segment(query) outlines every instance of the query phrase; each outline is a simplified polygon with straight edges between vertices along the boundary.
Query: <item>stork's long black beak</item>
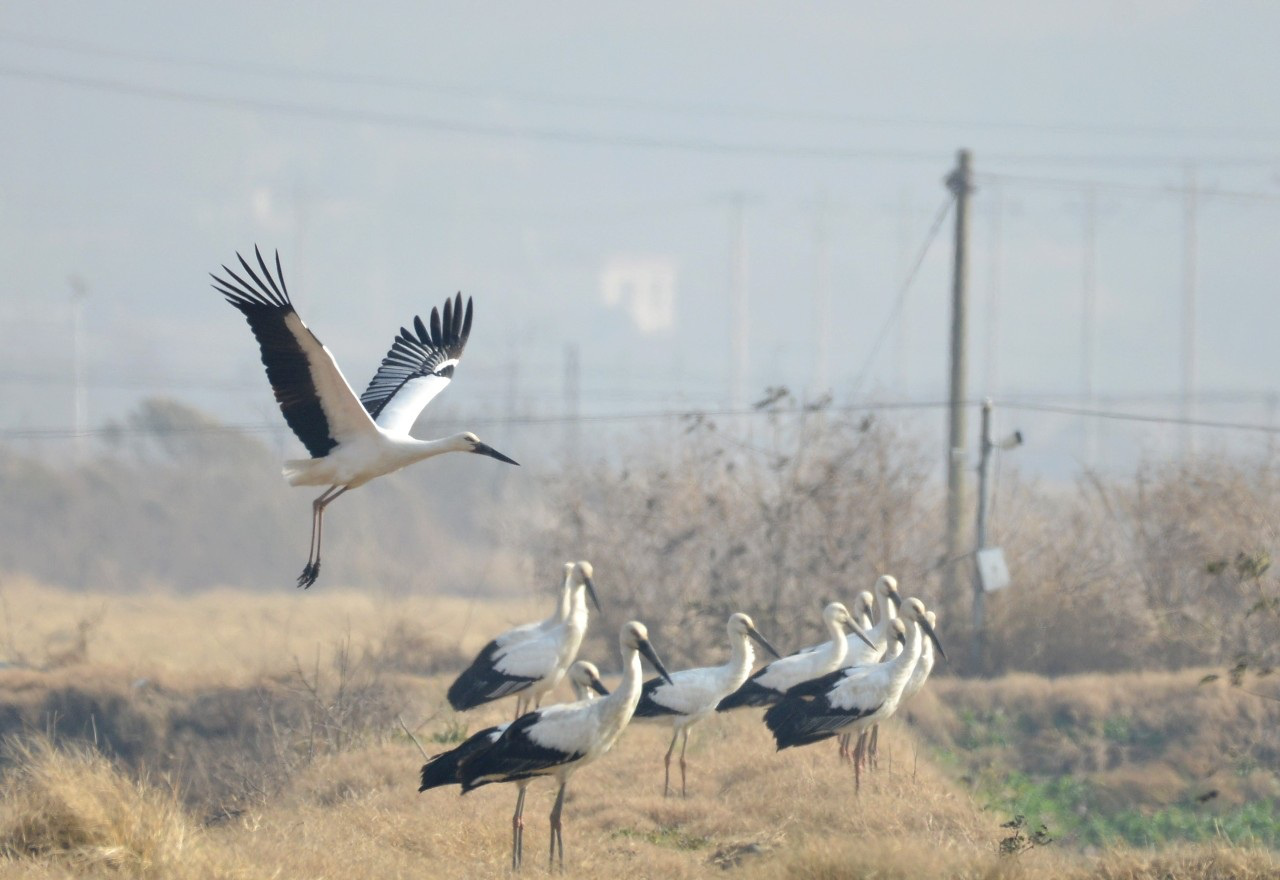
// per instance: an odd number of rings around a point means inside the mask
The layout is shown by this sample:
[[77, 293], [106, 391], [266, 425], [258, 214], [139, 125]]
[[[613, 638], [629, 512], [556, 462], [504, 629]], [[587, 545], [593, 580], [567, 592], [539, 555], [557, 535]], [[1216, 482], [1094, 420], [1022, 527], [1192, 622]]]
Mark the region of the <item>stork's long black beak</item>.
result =
[[590, 687], [598, 694], [602, 696], [608, 696], [610, 691], [606, 688], [598, 677], [593, 676], [590, 680]]
[[776, 658], [782, 659], [780, 654], [758, 630], [752, 628], [747, 630], [748, 636], [758, 643]]
[[899, 591], [895, 589], [887, 593], [889, 600], [893, 603], [895, 610], [900, 610], [903, 600]]
[[518, 466], [520, 464], [513, 459], [501, 453], [484, 443], [476, 443], [471, 450], [473, 453], [485, 455], [506, 463]]
[[850, 630], [863, 642], [874, 650], [875, 649], [875, 645], [867, 636], [856, 622], [851, 619], [849, 621]]
[[929, 624], [927, 620], [923, 620], [918, 622], [925, 633], [929, 636], [940, 656], [945, 660], [947, 659], [945, 652], [933, 627]]
[[591, 577], [584, 575], [583, 578], [587, 591], [598, 612], [602, 610], [598, 598], [594, 585], [593, 579]]
[[640, 641], [637, 647], [640, 653], [647, 658], [665, 681], [669, 684], [675, 684], [667, 670], [649, 641], [646, 639]]

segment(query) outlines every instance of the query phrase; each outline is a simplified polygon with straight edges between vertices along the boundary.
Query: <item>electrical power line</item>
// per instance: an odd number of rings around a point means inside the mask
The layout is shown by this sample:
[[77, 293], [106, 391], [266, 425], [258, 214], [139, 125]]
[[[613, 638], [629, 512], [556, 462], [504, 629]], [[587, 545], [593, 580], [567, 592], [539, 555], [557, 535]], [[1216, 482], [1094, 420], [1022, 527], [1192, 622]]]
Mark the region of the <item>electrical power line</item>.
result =
[[1229, 430], [1249, 431], [1270, 434], [1280, 434], [1280, 426], [1255, 423], [1224, 421], [1181, 417], [1148, 415], [1144, 414], [1025, 402], [1005, 402], [1000, 405], [1005, 409], [1050, 413], [1082, 417], [1192, 427], [1199, 427]]
[[915, 261], [900, 287], [890, 312], [877, 335], [874, 343], [853, 383], [852, 393], [856, 393], [861, 387], [881, 347], [886, 339], [890, 328], [902, 309], [906, 296], [918, 273], [953, 203], [953, 196], [947, 195], [926, 235]]
[[[811, 412], [815, 409], [778, 410], [749, 408], [661, 410], [571, 416], [565, 415], [531, 416], [499, 416], [433, 420], [432, 424], [438, 428], [447, 428], [457, 425], [533, 426], [578, 423], [596, 424], [719, 418], [766, 417], [780, 414]], [[79, 437], [111, 437], [156, 434], [190, 435], [288, 433], [286, 424], [254, 424], [181, 426], [170, 427], [114, 425], [77, 432], [66, 428], [20, 428], [0, 429], [0, 439], [73, 439]], [[824, 407], [821, 411], [845, 414], [861, 412], [925, 409], [947, 406], [946, 402], [930, 401], [885, 401]]]
[[[432, 423], [441, 429], [464, 424], [474, 425], [521, 426], [562, 425], [568, 423], [606, 424], [720, 418], [755, 418], [802, 414], [818, 411], [848, 415], [863, 412], [904, 411], [947, 408], [949, 401], [893, 400], [831, 406], [820, 409], [800, 407], [782, 410], [763, 408], [689, 409], [683, 410], [671, 409], [590, 415], [504, 416], [436, 420]], [[109, 426], [77, 432], [66, 428], [20, 428], [0, 429], [0, 440], [60, 440], [84, 437], [112, 437], [150, 435], [288, 434], [288, 427], [282, 424], [209, 425], [174, 427]], [[1000, 402], [1003, 410], [1038, 412], [1068, 416], [1167, 425], [1179, 425], [1280, 435], [1280, 426], [1257, 423], [1196, 419], [1046, 404], [1023, 400]], [[963, 405], [970, 407], [980, 406], [981, 400], [968, 400]]]
[[[979, 183], [994, 183], [1017, 186], [1078, 191], [1101, 191], [1117, 194], [1185, 196], [1191, 190], [1185, 185], [1140, 184], [1001, 173], [982, 173], [975, 176]], [[1197, 187], [1194, 193], [1199, 197], [1210, 197], [1223, 200], [1249, 202], [1271, 205], [1280, 205], [1280, 193], [1274, 194], [1216, 189]], [[1280, 157], [1273, 163], [1280, 166]]]
[[[0, 66], [0, 77], [166, 101], [244, 110], [338, 123], [364, 124], [489, 138], [735, 156], [838, 161], [881, 161], [944, 164], [943, 156], [936, 151], [899, 148], [843, 147], [737, 142], [698, 138], [657, 137], [652, 135], [605, 133], [541, 126], [521, 126], [470, 121], [404, 113], [215, 94], [16, 66]], [[1153, 165], [1182, 165], [1189, 161], [1208, 166], [1272, 166], [1278, 163], [1274, 156], [1224, 156], [1006, 153], [992, 152], [983, 154], [993, 164], [1027, 164], [1075, 166], [1149, 167]]]
[[1202, 138], [1277, 141], [1280, 129], [1231, 126], [1103, 124], [1074, 121], [1029, 121], [952, 118], [948, 119], [854, 114], [837, 112], [702, 101], [663, 101], [619, 95], [550, 92], [510, 86], [469, 84], [381, 74], [358, 73], [246, 61], [235, 62], [134, 50], [128, 51], [86, 41], [68, 40], [0, 30], [0, 41], [37, 49], [46, 49], [87, 56], [332, 85], [385, 88], [423, 93], [440, 93], [472, 98], [492, 98], [538, 105], [647, 112], [703, 118], [710, 116], [767, 120], [804, 121], [828, 124], [933, 129], [974, 129], [1157, 138]]
[[138, 97], [290, 116], [333, 122], [366, 124], [491, 138], [729, 155], [829, 160], [871, 160], [942, 163], [941, 154], [935, 151], [881, 148], [833, 147], [720, 141], [695, 138], [668, 138], [643, 135], [601, 133], [540, 126], [521, 126], [476, 122], [412, 114], [205, 93], [160, 86], [5, 65], [0, 67], [0, 76]]

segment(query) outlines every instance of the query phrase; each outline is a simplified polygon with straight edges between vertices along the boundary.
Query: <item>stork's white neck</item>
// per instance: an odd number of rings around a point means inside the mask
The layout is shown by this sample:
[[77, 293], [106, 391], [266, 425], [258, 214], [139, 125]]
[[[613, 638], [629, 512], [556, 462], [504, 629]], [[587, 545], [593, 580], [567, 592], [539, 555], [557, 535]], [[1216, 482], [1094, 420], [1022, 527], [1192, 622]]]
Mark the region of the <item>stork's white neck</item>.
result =
[[907, 623], [907, 631], [904, 648], [896, 657], [886, 661], [885, 665], [890, 668], [889, 679], [892, 693], [899, 694], [905, 685], [921, 655], [922, 628], [914, 621]]
[[848, 646], [843, 625], [837, 619], [827, 619], [826, 624], [831, 640], [821, 649], [827, 653], [827, 661], [831, 669], [839, 668], [843, 662], [848, 652]]
[[754, 649], [750, 642], [749, 636], [745, 633], [735, 634], [731, 638], [731, 654], [727, 663], [721, 668], [726, 678], [737, 683], [732, 689], [736, 690], [746, 679], [749, 674], [754, 663], [755, 656]]
[[600, 752], [608, 750], [631, 718], [639, 701], [642, 689], [643, 671], [638, 651], [631, 649], [623, 649], [623, 676], [616, 688], [608, 695], [594, 701], [591, 705], [598, 714], [601, 734], [595, 748]]

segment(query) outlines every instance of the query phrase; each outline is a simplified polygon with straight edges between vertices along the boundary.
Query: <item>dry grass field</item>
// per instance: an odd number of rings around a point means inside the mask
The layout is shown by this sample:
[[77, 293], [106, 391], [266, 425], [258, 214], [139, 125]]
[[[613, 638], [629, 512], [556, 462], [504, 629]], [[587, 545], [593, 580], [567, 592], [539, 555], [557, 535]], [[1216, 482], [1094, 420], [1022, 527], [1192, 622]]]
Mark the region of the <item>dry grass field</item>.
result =
[[[192, 597], [73, 595], [9, 579], [0, 588], [0, 684], [0, 725], [8, 733], [0, 811], [0, 877], [402, 877], [477, 878], [507, 876], [514, 789], [493, 785], [461, 798], [454, 789], [417, 793], [418, 747], [400, 728], [401, 719], [428, 751], [443, 750], [463, 732], [505, 717], [509, 700], [460, 719], [440, 706], [449, 671], [504, 625], [543, 616], [547, 599], [487, 604], [456, 599], [384, 599], [332, 588], [262, 595], [225, 591]], [[1024, 676], [993, 683], [937, 679], [886, 735], [882, 767], [855, 795], [851, 773], [825, 744], [777, 754], [755, 711], [717, 718], [696, 729], [690, 748], [690, 797], [663, 799], [661, 760], [668, 736], [665, 726], [633, 724], [612, 754], [574, 776], [565, 813], [567, 876], [795, 878], [1256, 878], [1280, 876], [1280, 858], [1229, 836], [1153, 849], [1085, 846], [1069, 840], [1001, 856], [1010, 813], [993, 802], [981, 779], [1009, 762], [1031, 769], [1058, 755], [1064, 772], [1103, 779], [1112, 797], [1181, 799], [1212, 784], [1231, 808], [1274, 794], [1274, 778], [1255, 767], [1213, 775], [1217, 739], [1182, 738], [1162, 748], [1140, 732], [1158, 724], [1186, 727], [1197, 712], [1217, 715], [1220, 738], [1242, 730], [1264, 735], [1275, 715], [1216, 684], [1197, 689], [1197, 676], [1160, 675], [1053, 681]], [[534, 783], [526, 810], [526, 874], [543, 874], [552, 784]], [[1127, 696], [1144, 691], [1151, 704], [1118, 732], [1114, 721]], [[1042, 713], [1050, 722], [1036, 737], [1015, 735]], [[594, 656], [607, 673], [617, 660]]]

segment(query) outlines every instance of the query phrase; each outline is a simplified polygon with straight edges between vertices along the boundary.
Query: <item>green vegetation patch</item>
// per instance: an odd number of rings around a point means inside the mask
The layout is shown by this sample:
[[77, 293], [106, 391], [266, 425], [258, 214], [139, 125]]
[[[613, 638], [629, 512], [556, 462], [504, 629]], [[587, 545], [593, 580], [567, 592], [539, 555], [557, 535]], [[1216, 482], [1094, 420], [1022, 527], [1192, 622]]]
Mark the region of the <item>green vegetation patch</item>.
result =
[[1146, 810], [1127, 808], [1109, 811], [1104, 808], [1095, 785], [1072, 776], [1039, 781], [1021, 773], [1011, 773], [1000, 781], [987, 781], [983, 786], [988, 809], [1025, 817], [1028, 825], [1035, 827], [1044, 824], [1056, 838], [1070, 840], [1081, 846], [1108, 847], [1121, 842], [1136, 846], [1157, 846], [1175, 841], [1204, 842], [1217, 840], [1234, 845], [1254, 845], [1280, 849], [1280, 807], [1274, 799], [1263, 799], [1228, 809], [1216, 810], [1210, 805], [1192, 800]]
[[695, 851], [708, 847], [713, 841], [711, 837], [692, 834], [676, 826], [660, 826], [654, 829], [644, 830], [629, 828], [622, 828], [613, 832], [612, 837], [642, 840], [661, 847], [685, 851]]

